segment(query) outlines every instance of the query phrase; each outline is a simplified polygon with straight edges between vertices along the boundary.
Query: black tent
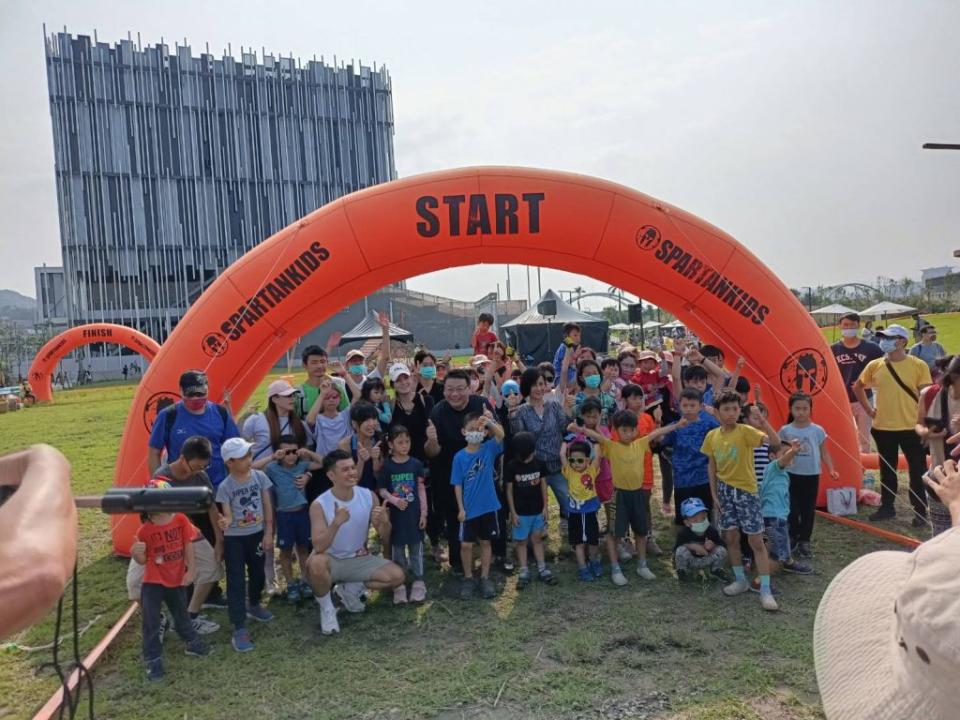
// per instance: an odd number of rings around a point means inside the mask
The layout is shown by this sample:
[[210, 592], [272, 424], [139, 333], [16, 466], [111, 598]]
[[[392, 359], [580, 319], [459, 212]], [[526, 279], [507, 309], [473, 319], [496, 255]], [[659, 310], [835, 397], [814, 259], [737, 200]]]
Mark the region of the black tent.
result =
[[[376, 311], [371, 310], [365, 318], [353, 328], [341, 336], [338, 346], [370, 340], [381, 340], [382, 332]], [[412, 333], [390, 322], [389, 333], [391, 339], [401, 342], [413, 341], [414, 337]]]
[[[516, 348], [525, 361], [531, 356], [534, 362], [552, 361], [557, 348], [563, 339], [563, 326], [570, 321], [580, 325], [582, 329], [582, 344], [590, 347], [599, 352], [606, 352], [608, 347], [608, 322], [577, 309], [564, 301], [553, 290], [548, 290], [542, 298], [529, 309], [514, 319], [500, 326], [502, 332], [512, 346]], [[556, 302], [556, 314], [551, 316], [540, 315], [539, 308], [545, 302]]]

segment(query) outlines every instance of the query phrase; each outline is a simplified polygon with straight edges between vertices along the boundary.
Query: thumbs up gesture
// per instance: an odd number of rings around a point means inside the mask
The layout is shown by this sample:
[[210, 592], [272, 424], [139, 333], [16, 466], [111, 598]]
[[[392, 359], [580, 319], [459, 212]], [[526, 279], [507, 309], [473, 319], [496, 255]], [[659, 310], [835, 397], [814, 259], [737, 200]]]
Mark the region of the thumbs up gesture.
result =
[[348, 508], [342, 506], [335, 502], [335, 512], [333, 520], [333, 525], [340, 527], [342, 526], [350, 520], [350, 513]]
[[363, 463], [367, 462], [371, 457], [371, 451], [363, 445], [358, 445], [357, 451], [359, 462]]
[[428, 441], [437, 441], [438, 437], [437, 430], [435, 426], [432, 421], [428, 421], [428, 425], [426, 431], [426, 436]]

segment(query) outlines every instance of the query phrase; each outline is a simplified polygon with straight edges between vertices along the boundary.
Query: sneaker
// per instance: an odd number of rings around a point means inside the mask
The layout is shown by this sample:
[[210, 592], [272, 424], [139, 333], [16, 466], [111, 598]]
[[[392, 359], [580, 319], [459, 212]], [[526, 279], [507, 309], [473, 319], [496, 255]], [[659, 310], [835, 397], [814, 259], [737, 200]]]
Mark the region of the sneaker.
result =
[[355, 591], [355, 586], [361, 584], [357, 583], [341, 583], [336, 586], [334, 591], [345, 609], [351, 613], [363, 613], [366, 607], [360, 598], [360, 594]]
[[594, 577], [598, 579], [603, 577], [604, 573], [602, 561], [598, 560], [592, 560], [589, 564], [590, 569], [594, 576]]
[[881, 506], [878, 510], [871, 514], [868, 519], [873, 522], [888, 520], [896, 518], [896, 510], [892, 507], [885, 507]]
[[273, 620], [274, 616], [261, 605], [256, 605], [254, 606], [248, 606], [247, 611], [247, 616], [259, 622], [265, 623]]
[[792, 573], [802, 575], [810, 575], [814, 572], [811, 566], [795, 560], [790, 560], [792, 561], [782, 563], [781, 566], [784, 572]]
[[207, 635], [218, 631], [220, 627], [218, 624], [201, 615], [199, 615], [191, 621], [194, 629], [199, 635]]
[[162, 660], [158, 658], [157, 660], [150, 661], [145, 664], [146, 668], [146, 676], [148, 681], [153, 682], [158, 682], [164, 679], [164, 670]]
[[301, 598], [300, 584], [293, 582], [288, 585], [286, 595], [288, 602], [292, 604], [298, 604]]
[[546, 567], [539, 571], [539, 577], [542, 582], [548, 585], [552, 586], [558, 584], [558, 581], [554, 574]]
[[245, 628], [234, 631], [231, 641], [231, 643], [235, 651], [240, 652], [248, 652], [254, 650], [254, 645], [251, 640], [249, 633]]
[[502, 567], [505, 573], [512, 573], [515, 568], [514, 562], [511, 558], [507, 557], [502, 561]]
[[578, 577], [580, 581], [585, 582], [592, 582], [596, 579], [588, 566], [583, 566], [578, 569]]
[[915, 515], [912, 520], [911, 524], [913, 528], [925, 528], [929, 526], [929, 524], [926, 518], [918, 515]]
[[617, 569], [611, 572], [611, 579], [614, 585], [620, 587], [627, 585], [628, 581], [626, 577], [620, 569]]
[[413, 603], [420, 603], [425, 601], [427, 593], [425, 584], [423, 580], [415, 580], [412, 585], [409, 600]]
[[211, 654], [212, 650], [208, 645], [198, 638], [185, 646], [185, 655], [195, 657], [205, 657]]
[[340, 632], [336, 608], [330, 603], [325, 605], [321, 603], [320, 612], [320, 627], [323, 635], [329, 635]]
[[629, 542], [623, 540], [619, 543], [618, 550], [618, 557], [621, 562], [627, 562], [633, 558], [633, 552]]
[[720, 568], [715, 568], [710, 571], [710, 575], [715, 578], [725, 583], [729, 583], [730, 579], [728, 573], [724, 569]]
[[762, 608], [767, 611], [777, 611], [779, 608], [778, 604], [774, 597], [771, 593], [760, 593], [760, 600]]
[[215, 597], [209, 597], [202, 603], [201, 608], [205, 610], [216, 609], [228, 609], [228, 603], [225, 597], [220, 595]]
[[158, 633], [158, 641], [162, 644], [165, 638], [166, 633], [169, 628], [170, 623], [165, 613], [161, 612], [160, 617], [160, 623]]
[[746, 580], [735, 579], [733, 582], [723, 588], [723, 593], [727, 596], [734, 596], [742, 594], [749, 591], [750, 585]]
[[677, 579], [682, 582], [688, 579], [690, 575], [688, 571], [683, 569], [677, 569], [676, 571]]
[[798, 541], [797, 556], [804, 558], [812, 558], [813, 556], [810, 542], [806, 541]]
[[646, 541], [647, 555], [660, 556], [663, 554], [663, 551], [658, 544], [656, 540], [653, 536], [647, 536]]
[[645, 565], [637, 567], [637, 575], [641, 578], [645, 580], [655, 580], [656, 578], [655, 574]]
[[301, 580], [298, 583], [299, 588], [301, 597], [306, 600], [313, 598], [314, 594], [312, 587], [306, 582]]
[[472, 578], [464, 578], [461, 584], [460, 593], [460, 600], [470, 600], [474, 597], [476, 589], [476, 584]]
[[484, 599], [493, 599], [496, 595], [496, 589], [492, 580], [488, 577], [484, 578], [481, 578], [480, 583], [481, 594]]
[[522, 589], [529, 585], [531, 581], [531, 576], [528, 568], [522, 568], [518, 574], [517, 583], [517, 589]]
[[393, 601], [394, 605], [398, 605], [405, 604], [408, 602], [406, 586], [403, 584], [394, 589], [393, 596]]

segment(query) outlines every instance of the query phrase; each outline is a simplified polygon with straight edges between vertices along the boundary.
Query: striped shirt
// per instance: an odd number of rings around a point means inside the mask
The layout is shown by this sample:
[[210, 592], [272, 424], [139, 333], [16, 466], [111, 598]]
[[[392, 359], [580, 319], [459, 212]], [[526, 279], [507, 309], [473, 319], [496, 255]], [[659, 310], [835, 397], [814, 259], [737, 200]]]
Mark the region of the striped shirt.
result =
[[536, 438], [535, 456], [545, 463], [550, 474], [560, 473], [561, 468], [560, 451], [568, 422], [562, 403], [544, 402], [542, 417], [529, 403], [522, 404], [511, 420], [511, 428], [514, 433], [531, 432]]
[[769, 453], [769, 446], [765, 440], [763, 444], [753, 449], [754, 461], [754, 469], [759, 483], [762, 483], [767, 466], [770, 462]]

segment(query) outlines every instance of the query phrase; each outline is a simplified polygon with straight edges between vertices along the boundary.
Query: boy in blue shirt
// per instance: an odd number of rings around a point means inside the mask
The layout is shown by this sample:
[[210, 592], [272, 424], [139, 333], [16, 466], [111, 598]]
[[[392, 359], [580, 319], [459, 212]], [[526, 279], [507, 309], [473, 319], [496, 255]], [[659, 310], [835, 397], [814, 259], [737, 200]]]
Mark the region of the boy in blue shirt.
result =
[[504, 429], [492, 419], [488, 410], [483, 413], [472, 412], [465, 415], [462, 429], [467, 445], [454, 456], [450, 482], [453, 487], [458, 506], [459, 536], [464, 579], [460, 594], [462, 599], [470, 600], [476, 591], [473, 579], [473, 544], [479, 540], [481, 548], [481, 568], [480, 587], [483, 598], [488, 599], [495, 597], [495, 587], [489, 576], [492, 554], [491, 542], [500, 536], [498, 512], [501, 508], [494, 483], [494, 463], [503, 450]]
[[782, 444], [778, 449], [770, 448], [770, 459], [764, 472], [763, 482], [760, 488], [761, 509], [772, 561], [777, 561], [785, 572], [808, 575], [814, 573], [811, 567], [792, 558], [788, 519], [790, 512], [790, 481], [787, 470], [802, 447], [802, 441], [794, 438], [788, 446]]

